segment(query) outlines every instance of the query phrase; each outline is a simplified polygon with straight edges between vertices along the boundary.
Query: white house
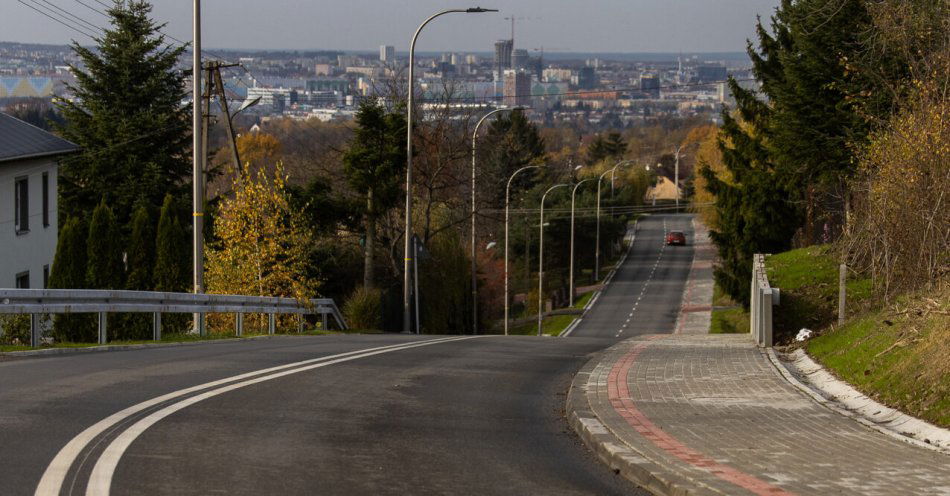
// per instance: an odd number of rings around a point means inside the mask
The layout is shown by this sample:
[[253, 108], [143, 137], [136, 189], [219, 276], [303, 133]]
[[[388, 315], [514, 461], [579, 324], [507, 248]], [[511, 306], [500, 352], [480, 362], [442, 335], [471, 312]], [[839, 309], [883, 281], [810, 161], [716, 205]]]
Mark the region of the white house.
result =
[[0, 288], [46, 288], [56, 248], [58, 227], [57, 210], [57, 161], [62, 155], [77, 152], [78, 146], [32, 125], [0, 112]]

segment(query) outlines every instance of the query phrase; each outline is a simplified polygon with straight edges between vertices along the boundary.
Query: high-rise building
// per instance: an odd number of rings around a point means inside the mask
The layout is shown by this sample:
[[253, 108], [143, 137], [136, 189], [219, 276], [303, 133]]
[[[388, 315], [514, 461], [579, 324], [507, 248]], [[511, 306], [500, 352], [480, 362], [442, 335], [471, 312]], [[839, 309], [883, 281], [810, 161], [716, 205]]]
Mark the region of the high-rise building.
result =
[[512, 63], [513, 40], [500, 40], [495, 43], [495, 51], [494, 64], [497, 75], [501, 79], [505, 70], [512, 68]]
[[379, 57], [380, 61], [386, 63], [390, 63], [394, 62], [395, 58], [395, 47], [390, 45], [381, 45]]
[[727, 70], [725, 66], [708, 64], [709, 65], [701, 65], [696, 68], [697, 78], [698, 82], [703, 83], [707, 83], [723, 81], [727, 78]]
[[589, 66], [586, 66], [579, 69], [576, 75], [576, 81], [573, 81], [577, 87], [582, 90], [586, 90], [595, 89], [599, 84], [595, 69]]
[[527, 49], [513, 49], [511, 59], [511, 68], [517, 70], [526, 69], [527, 67], [529, 56]]
[[529, 75], [522, 70], [508, 70], [504, 72], [504, 83], [503, 94], [505, 104], [509, 106], [520, 106], [518, 105], [529, 106], [531, 103], [531, 81]]
[[656, 74], [642, 74], [640, 77], [640, 90], [653, 98], [659, 98], [660, 81]]

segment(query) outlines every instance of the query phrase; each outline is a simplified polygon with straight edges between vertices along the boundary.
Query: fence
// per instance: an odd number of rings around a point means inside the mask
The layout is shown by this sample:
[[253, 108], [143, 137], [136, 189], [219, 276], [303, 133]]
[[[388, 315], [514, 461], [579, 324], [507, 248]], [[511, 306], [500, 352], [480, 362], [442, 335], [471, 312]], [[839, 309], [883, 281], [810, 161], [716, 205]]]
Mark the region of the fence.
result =
[[765, 268], [765, 254], [755, 254], [753, 258], [753, 265], [751, 285], [750, 318], [750, 330], [758, 346], [769, 347], [773, 344], [772, 306], [779, 304], [780, 289], [770, 287]]
[[328, 318], [333, 317], [339, 329], [347, 329], [346, 324], [333, 299], [313, 299], [305, 303], [292, 298], [137, 291], [84, 290], [0, 289], [0, 314], [27, 314], [31, 315], [30, 324], [31, 346], [38, 346], [41, 336], [40, 316], [47, 314], [98, 313], [98, 342], [104, 345], [108, 340], [108, 313], [153, 313], [153, 339], [160, 340], [162, 327], [161, 319], [162, 313], [192, 313], [198, 317], [198, 333], [206, 335], [205, 318], [207, 313], [235, 313], [235, 334], [240, 337], [243, 333], [243, 318], [246, 313], [268, 314], [268, 333], [274, 335], [276, 328], [276, 314], [298, 314], [298, 330], [302, 330], [304, 315], [321, 315], [323, 328], [327, 330]]

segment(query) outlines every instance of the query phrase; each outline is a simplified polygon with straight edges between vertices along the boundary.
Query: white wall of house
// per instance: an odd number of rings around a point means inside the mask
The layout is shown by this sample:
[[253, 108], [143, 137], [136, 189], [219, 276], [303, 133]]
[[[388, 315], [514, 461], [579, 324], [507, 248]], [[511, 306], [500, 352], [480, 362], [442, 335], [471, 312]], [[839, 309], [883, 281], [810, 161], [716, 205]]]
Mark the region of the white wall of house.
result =
[[[29, 287], [35, 289], [45, 288], [44, 270], [51, 270], [57, 242], [58, 225], [57, 212], [57, 159], [48, 157], [28, 160], [0, 162], [0, 288], [17, 288], [17, 276], [29, 274]], [[16, 227], [16, 181], [23, 178], [27, 180], [28, 196], [28, 229], [18, 233]], [[44, 225], [43, 174], [47, 174], [48, 188], [47, 204], [48, 225]]]

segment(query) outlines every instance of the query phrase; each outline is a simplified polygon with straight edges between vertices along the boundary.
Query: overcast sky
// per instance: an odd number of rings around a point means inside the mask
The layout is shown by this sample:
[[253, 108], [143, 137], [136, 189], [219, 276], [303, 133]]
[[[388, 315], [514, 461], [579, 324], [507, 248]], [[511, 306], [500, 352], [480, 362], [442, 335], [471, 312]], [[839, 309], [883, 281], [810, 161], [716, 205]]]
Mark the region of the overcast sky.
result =
[[[417, 46], [418, 51], [491, 51], [494, 40], [510, 37], [511, 24], [504, 17], [515, 15], [516, 19], [515, 46], [528, 49], [544, 47], [546, 51], [601, 52], [705, 52], [745, 50], [745, 39], [752, 37], [756, 16], [769, 17], [780, 0], [478, 0], [470, 5], [464, 0], [203, 0], [203, 41], [206, 48], [376, 50], [380, 44], [394, 45], [398, 51], [405, 52], [414, 29], [429, 15], [442, 9], [477, 6], [501, 9], [499, 13], [447, 15], [428, 25]], [[90, 40], [42, 15], [15, 0], [0, 0], [0, 41], [66, 43], [75, 38], [85, 44]], [[191, 0], [153, 0], [155, 19], [168, 23], [167, 34], [183, 40], [191, 40]], [[94, 0], [47, 0], [57, 6], [96, 25], [104, 25], [106, 19], [81, 3], [102, 9]], [[43, 0], [22, 0], [48, 6]]]

